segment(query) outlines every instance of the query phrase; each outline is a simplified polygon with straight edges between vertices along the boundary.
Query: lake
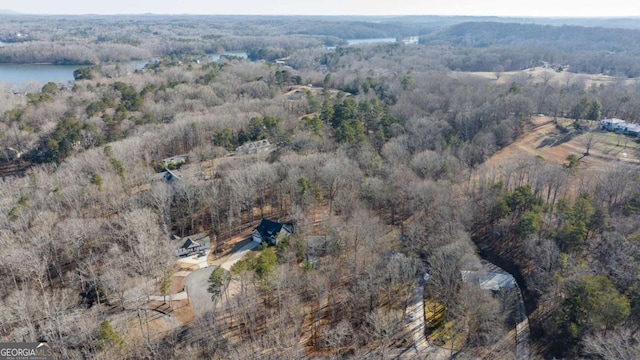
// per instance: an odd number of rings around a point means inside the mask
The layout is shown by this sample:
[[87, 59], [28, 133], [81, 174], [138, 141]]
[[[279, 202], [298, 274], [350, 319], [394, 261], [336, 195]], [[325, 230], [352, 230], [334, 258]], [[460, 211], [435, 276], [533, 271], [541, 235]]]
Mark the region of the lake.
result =
[[225, 52], [222, 54], [207, 54], [207, 57], [209, 61], [218, 62], [223, 55], [226, 56], [231, 56], [240, 57], [245, 59], [249, 58], [246, 52]]
[[[73, 65], [33, 64], [12, 64], [0, 63], [0, 83], [7, 83], [13, 85], [23, 85], [32, 82], [37, 82], [43, 84], [50, 82], [67, 82], [74, 81], [73, 72], [83, 66]], [[123, 70], [128, 68], [131, 70], [141, 69], [151, 60], [139, 60], [133, 61], [123, 62], [120, 66]], [[226, 52], [222, 54], [207, 54], [207, 60], [215, 62], [219, 61], [222, 55], [235, 56], [247, 58], [246, 52]]]
[[41, 64], [0, 64], [0, 83], [8, 83], [14, 85], [20, 85], [31, 82], [39, 82], [43, 84], [49, 82], [65, 82], [74, 80], [73, 72], [80, 67], [76, 65], [63, 65]]

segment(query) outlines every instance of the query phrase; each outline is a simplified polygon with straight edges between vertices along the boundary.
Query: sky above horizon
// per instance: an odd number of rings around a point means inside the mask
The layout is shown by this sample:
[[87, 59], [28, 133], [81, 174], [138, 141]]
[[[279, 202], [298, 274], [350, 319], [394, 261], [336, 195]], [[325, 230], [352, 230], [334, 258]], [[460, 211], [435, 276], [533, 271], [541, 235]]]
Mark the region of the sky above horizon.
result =
[[14, 11], [25, 14], [139, 14], [147, 13], [162, 14], [192, 14], [277, 15], [459, 15], [537, 17], [621, 17], [640, 16], [640, 4], [635, 0], [583, 1], [567, 0], [558, 2], [554, 0], [523, 1], [519, 0], [492, 0], [488, 1], [466, 0], [322, 0], [315, 1], [303, 0], [215, 0], [211, 1], [201, 0], [112, 0], [106, 1], [84, 0], [65, 0], [61, 1], [41, 0], [1, 0], [0, 9]]

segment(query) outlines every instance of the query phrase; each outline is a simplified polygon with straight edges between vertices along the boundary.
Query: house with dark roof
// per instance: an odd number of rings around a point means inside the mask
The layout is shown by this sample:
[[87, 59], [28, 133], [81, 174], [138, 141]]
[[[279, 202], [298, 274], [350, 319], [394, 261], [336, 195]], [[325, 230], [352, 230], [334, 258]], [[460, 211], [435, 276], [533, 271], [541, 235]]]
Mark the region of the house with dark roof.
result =
[[210, 239], [206, 233], [200, 233], [192, 235], [182, 238], [175, 236], [172, 237], [175, 245], [175, 249], [174, 254], [178, 257], [188, 256], [199, 252], [208, 250], [210, 246]]
[[171, 183], [178, 180], [182, 180], [182, 177], [178, 171], [174, 170], [174, 171], [167, 169], [166, 169], [163, 175], [163, 178], [165, 182]]
[[254, 230], [252, 234], [252, 238], [254, 242], [260, 243], [265, 242], [269, 245], [277, 245], [278, 236], [281, 234], [285, 235], [289, 235], [293, 233], [293, 226], [290, 224], [286, 224], [278, 222], [271, 221], [263, 218], [259, 225]]
[[182, 175], [178, 170], [174, 170], [164, 169], [162, 172], [154, 174], [150, 179], [151, 182], [165, 182], [169, 184], [172, 184], [178, 181], [182, 180]]

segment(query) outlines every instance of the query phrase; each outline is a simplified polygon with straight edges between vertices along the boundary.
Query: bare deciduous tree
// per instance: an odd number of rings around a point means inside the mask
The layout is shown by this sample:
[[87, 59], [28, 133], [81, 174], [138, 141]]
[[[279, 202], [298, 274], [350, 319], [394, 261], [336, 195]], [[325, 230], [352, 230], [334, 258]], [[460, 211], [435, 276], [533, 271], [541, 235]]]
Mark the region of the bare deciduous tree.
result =
[[595, 130], [595, 126], [591, 125], [586, 125], [587, 129], [586, 133], [582, 135], [578, 138], [580, 143], [585, 149], [584, 155], [586, 156], [590, 155], [590, 151], [598, 145], [602, 140], [602, 135]]
[[604, 333], [598, 333], [589, 335], [582, 341], [583, 351], [587, 356], [594, 356], [600, 359], [606, 360], [629, 359], [635, 358], [640, 352], [640, 337], [637, 331], [634, 331], [626, 327]]

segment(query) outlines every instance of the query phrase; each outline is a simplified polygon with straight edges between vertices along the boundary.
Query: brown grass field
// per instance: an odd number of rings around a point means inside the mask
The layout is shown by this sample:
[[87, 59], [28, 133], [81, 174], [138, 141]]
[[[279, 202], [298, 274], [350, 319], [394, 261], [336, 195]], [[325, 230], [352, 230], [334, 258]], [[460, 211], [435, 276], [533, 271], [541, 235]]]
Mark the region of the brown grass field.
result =
[[[568, 140], [556, 127], [551, 117], [541, 116], [534, 116], [521, 137], [511, 144], [495, 153], [492, 157], [485, 162], [484, 167], [489, 168], [495, 167], [509, 160], [525, 156], [535, 157], [539, 156], [551, 163], [560, 164], [566, 163], [567, 155], [574, 154], [580, 158], [580, 169], [587, 170], [605, 170], [614, 162], [625, 162], [640, 165], [640, 145], [631, 138], [620, 134], [596, 130], [597, 142], [591, 150], [589, 156], [583, 156], [586, 149], [581, 140], [585, 135], [574, 136]], [[573, 120], [560, 118], [558, 122], [566, 127], [570, 127]]]
[[496, 75], [496, 72], [469, 72], [453, 71], [451, 76], [463, 76], [471, 74], [489, 79], [497, 80], [498, 83], [506, 84], [510, 83], [516, 79], [522, 78], [527, 79], [540, 79], [547, 78], [552, 83], [565, 84], [569, 84], [582, 81], [588, 86], [595, 85], [609, 85], [614, 84], [635, 85], [640, 84], [640, 78], [619, 78], [611, 76], [599, 74], [592, 74], [572, 73], [567, 71], [557, 72], [552, 69], [546, 69], [542, 67], [536, 67], [528, 69], [516, 71], [506, 71], [501, 73], [499, 79]]

